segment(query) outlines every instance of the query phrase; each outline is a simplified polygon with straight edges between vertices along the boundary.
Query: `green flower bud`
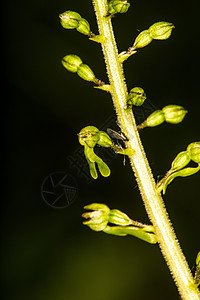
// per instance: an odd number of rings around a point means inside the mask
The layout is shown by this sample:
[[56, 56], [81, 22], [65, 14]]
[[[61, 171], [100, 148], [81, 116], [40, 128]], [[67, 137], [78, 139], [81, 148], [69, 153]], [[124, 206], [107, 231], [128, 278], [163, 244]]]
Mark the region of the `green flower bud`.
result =
[[100, 131], [99, 134], [100, 138], [98, 142], [98, 146], [99, 145], [103, 147], [112, 147], [113, 145], [112, 141], [108, 134], [106, 132], [102, 131]]
[[127, 102], [127, 106], [128, 108], [132, 106], [133, 105], [137, 106], [141, 106], [144, 102], [146, 99], [146, 95], [143, 89], [139, 87], [135, 87], [131, 89], [129, 94], [128, 95]]
[[187, 152], [188, 152], [191, 159], [192, 160], [196, 163], [200, 164], [200, 142], [196, 142], [189, 144], [187, 148]]
[[86, 126], [88, 127], [84, 127], [78, 134], [79, 142], [81, 145], [86, 145], [91, 148], [93, 148], [98, 142], [100, 138], [99, 130], [96, 127], [92, 126]]
[[184, 118], [187, 113], [187, 109], [186, 111], [182, 106], [174, 105], [167, 105], [169, 106], [165, 106], [162, 110], [164, 114], [165, 118], [165, 121], [172, 124], [177, 124], [181, 122]]
[[139, 48], [142, 48], [148, 45], [153, 39], [150, 34], [149, 31], [150, 30], [145, 30], [143, 31], [139, 34], [135, 40], [134, 44], [133, 45], [133, 50], [135, 50]]
[[169, 171], [176, 171], [184, 167], [189, 163], [191, 159], [190, 160], [190, 156], [189, 156], [187, 151], [183, 151], [179, 153], [173, 161], [171, 165], [171, 170]]
[[67, 11], [62, 14], [59, 15], [59, 16], [61, 20], [61, 25], [66, 29], [75, 29], [81, 33], [89, 36], [91, 35], [90, 26], [88, 22], [88, 21], [81, 17], [78, 13], [71, 11]]
[[116, 225], [120, 225], [124, 226], [132, 224], [132, 220], [124, 213], [117, 209], [113, 209], [111, 210], [110, 211], [109, 218], [108, 222]]
[[126, 13], [128, 11], [130, 4], [127, 0], [111, 0], [108, 4], [108, 14], [111, 15], [118, 13]]
[[91, 212], [87, 212], [82, 214], [82, 218], [83, 217], [86, 219], [90, 219], [85, 221], [84, 220], [83, 224], [89, 226], [92, 230], [97, 231], [102, 231], [107, 225], [109, 217], [109, 213], [110, 211], [109, 207], [104, 204], [94, 203], [84, 207], [84, 209], [94, 210]]
[[82, 33], [82, 34], [90, 36], [91, 32], [90, 30], [90, 26], [88, 22], [88, 21], [83, 18], [81, 18], [81, 21], [80, 19], [79, 24], [77, 28], [76, 28], [78, 32]]
[[172, 32], [172, 29], [176, 27], [171, 23], [166, 22], [162, 21], [163, 22], [158, 22], [153, 24], [149, 29], [150, 35], [153, 39], [162, 40], [168, 39], [170, 36]]
[[62, 26], [66, 29], [75, 29], [79, 26], [79, 22], [82, 18], [81, 17], [78, 13], [71, 11], [67, 11], [63, 13], [59, 15], [59, 16], [61, 20], [61, 22], [60, 20]]
[[63, 65], [68, 71], [76, 73], [80, 65], [82, 64], [82, 60], [77, 55], [71, 54], [69, 55], [65, 55], [67, 56], [63, 57], [62, 62]]
[[148, 117], [144, 123], [146, 125], [143, 127], [153, 127], [161, 124], [165, 121], [165, 117], [163, 111], [161, 110], [157, 110], [155, 111]]
[[96, 80], [95, 76], [93, 72], [88, 65], [84, 64], [81, 64], [78, 69], [77, 72], [78, 75], [83, 79], [87, 81], [97, 82], [96, 81]]

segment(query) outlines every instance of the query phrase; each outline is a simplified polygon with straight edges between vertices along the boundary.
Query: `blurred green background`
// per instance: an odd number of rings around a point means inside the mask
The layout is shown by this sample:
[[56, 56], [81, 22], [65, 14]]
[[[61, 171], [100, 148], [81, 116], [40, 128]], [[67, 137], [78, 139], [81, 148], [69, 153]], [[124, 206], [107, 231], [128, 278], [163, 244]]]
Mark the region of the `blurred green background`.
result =
[[[86, 125], [102, 126], [109, 119], [116, 120], [109, 94], [94, 89], [92, 84], [84, 81], [74, 74], [68, 72], [61, 66], [61, 59], [64, 55], [72, 53], [79, 55], [92, 69], [98, 78], [107, 81], [103, 58], [100, 46], [74, 30], [64, 30], [60, 25], [58, 15], [66, 10], [73, 10], [78, 12], [89, 21], [93, 32], [98, 33], [91, 1], [83, 0], [65, 1], [23, 0], [15, 1], [2, 1], [2, 24], [4, 45], [2, 63], [4, 68], [3, 95], [3, 111], [4, 129], [3, 143], [5, 152], [4, 167], [4, 191], [2, 233], [3, 238], [2, 249], [3, 266], [2, 271], [4, 294], [5, 300], [78, 300], [102, 299], [107, 300], [180, 299], [168, 269], [157, 245], [151, 245], [132, 237], [116, 237], [94, 232], [82, 225], [81, 215], [84, 205], [94, 202], [104, 202], [112, 208], [117, 208], [127, 213], [134, 219], [149, 223], [128, 161], [123, 167], [123, 157], [110, 160], [111, 176], [106, 179], [100, 176], [98, 180], [87, 183], [68, 162], [68, 157], [78, 149], [77, 133]], [[158, 109], [168, 104], [179, 104], [187, 108], [189, 112], [183, 123], [176, 126], [165, 124], [157, 128], [144, 130], [141, 135], [148, 158], [156, 178], [165, 173], [176, 154], [185, 149], [190, 142], [199, 140], [199, 75], [198, 4], [197, 0], [190, 3], [183, 1], [139, 1], [132, 1], [128, 13], [114, 18], [113, 23], [118, 45], [119, 51], [126, 50], [133, 42], [138, 33], [157, 21], [163, 20], [173, 22], [176, 27], [168, 41], [155, 41], [126, 62], [124, 66], [128, 87], [139, 86], [144, 88], [151, 103]], [[170, 185], [164, 198], [169, 215], [174, 225], [180, 243], [191, 267], [194, 267], [195, 258], [200, 246], [198, 234], [199, 230], [199, 184], [200, 174], [189, 177], [177, 179]], [[41, 197], [41, 185], [46, 175], [58, 171], [67, 172], [75, 178], [78, 188], [78, 198], [66, 209], [55, 209], [47, 205]]]

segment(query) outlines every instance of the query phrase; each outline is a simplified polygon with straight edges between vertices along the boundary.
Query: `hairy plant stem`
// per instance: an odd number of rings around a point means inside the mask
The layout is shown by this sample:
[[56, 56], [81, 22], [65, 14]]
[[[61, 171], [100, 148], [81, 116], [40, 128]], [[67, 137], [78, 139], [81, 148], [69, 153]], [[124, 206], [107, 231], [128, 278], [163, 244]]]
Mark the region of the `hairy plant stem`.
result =
[[99, 33], [107, 39], [102, 45], [108, 75], [111, 87], [111, 92], [114, 105], [122, 132], [126, 135], [129, 140], [127, 143], [127, 147], [135, 150], [135, 154], [130, 157], [131, 165], [137, 180], [138, 185], [149, 217], [155, 228], [155, 231], [164, 257], [170, 269], [177, 286], [182, 299], [189, 300], [195, 300], [200, 299], [199, 292], [194, 286], [194, 281], [184, 256], [182, 252], [170, 222], [160, 194], [157, 192], [155, 183], [140, 139], [133, 114], [131, 110], [124, 110], [127, 94], [127, 89], [123, 72], [122, 66], [118, 58], [118, 52], [110, 19], [105, 18], [107, 11], [107, 0], [93, 0], [99, 31]]

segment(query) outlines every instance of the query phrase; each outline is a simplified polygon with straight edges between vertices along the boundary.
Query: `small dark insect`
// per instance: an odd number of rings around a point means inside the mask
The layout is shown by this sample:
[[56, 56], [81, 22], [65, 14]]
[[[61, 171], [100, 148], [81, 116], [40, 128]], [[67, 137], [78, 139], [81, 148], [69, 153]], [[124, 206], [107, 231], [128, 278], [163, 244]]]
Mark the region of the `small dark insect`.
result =
[[[108, 135], [113, 139], [116, 139], [117, 140], [117, 144], [116, 146], [122, 149], [124, 149], [124, 142], [127, 141], [128, 141], [128, 138], [122, 133], [123, 132], [119, 133], [109, 128], [107, 130]], [[125, 167], [126, 158], [124, 154], [123, 166], [124, 165]], [[121, 145], [120, 146], [119, 141], [121, 141], [123, 145]]]
[[111, 138], [124, 141], [128, 141], [128, 139], [123, 133], [119, 133], [109, 128], [108, 127], [107, 132]]

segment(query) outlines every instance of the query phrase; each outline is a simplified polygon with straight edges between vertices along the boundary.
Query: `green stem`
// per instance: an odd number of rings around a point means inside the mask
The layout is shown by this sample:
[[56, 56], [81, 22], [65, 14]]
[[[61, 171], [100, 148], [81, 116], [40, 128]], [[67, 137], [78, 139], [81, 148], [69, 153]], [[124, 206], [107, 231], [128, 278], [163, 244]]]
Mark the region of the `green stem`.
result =
[[99, 31], [99, 33], [107, 39], [102, 45], [108, 75], [111, 87], [111, 92], [115, 109], [122, 132], [126, 135], [129, 140], [127, 143], [127, 147], [135, 150], [135, 154], [130, 157], [131, 166], [135, 174], [140, 191], [149, 217], [155, 228], [161, 250], [170, 269], [177, 286], [182, 299], [189, 300], [195, 300], [200, 299], [198, 290], [194, 286], [194, 281], [184, 256], [182, 252], [170, 222], [161, 197], [159, 193], [157, 192], [155, 183], [140, 139], [133, 114], [131, 110], [123, 110], [126, 104], [127, 92], [122, 66], [118, 58], [118, 53], [112, 27], [111, 20], [109, 20], [104, 17], [107, 12], [107, 0], [93, 0]]

